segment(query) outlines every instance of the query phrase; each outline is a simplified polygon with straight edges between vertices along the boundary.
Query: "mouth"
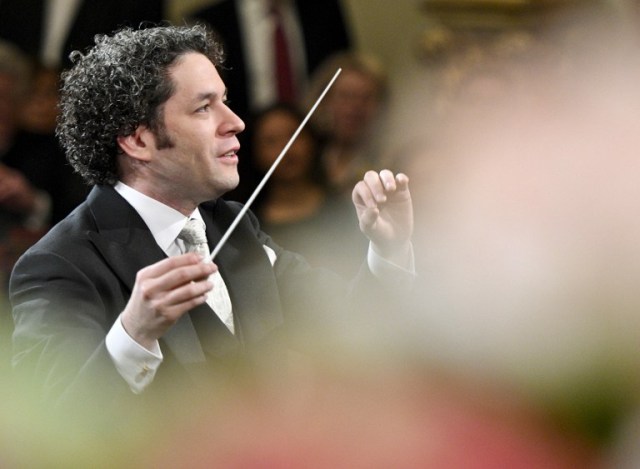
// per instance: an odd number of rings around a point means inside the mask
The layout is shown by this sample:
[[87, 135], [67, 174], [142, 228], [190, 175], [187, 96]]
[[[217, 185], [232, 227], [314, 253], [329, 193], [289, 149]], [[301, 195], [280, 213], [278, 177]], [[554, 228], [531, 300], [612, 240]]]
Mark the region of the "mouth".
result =
[[236, 162], [238, 161], [238, 157], [237, 153], [238, 149], [233, 149], [219, 156], [219, 159], [224, 160], [230, 162]]

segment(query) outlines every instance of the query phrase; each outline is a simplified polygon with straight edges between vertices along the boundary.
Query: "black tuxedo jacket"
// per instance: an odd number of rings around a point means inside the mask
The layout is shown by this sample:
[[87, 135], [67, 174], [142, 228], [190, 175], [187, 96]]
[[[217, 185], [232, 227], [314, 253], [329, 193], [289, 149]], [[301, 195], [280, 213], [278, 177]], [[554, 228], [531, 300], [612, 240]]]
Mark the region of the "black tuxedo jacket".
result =
[[[130, 297], [138, 270], [166, 257], [135, 210], [111, 186], [95, 186], [86, 201], [22, 256], [12, 274], [10, 288], [15, 326], [13, 341], [15, 367], [24, 373], [33, 375], [42, 385], [46, 396], [74, 402], [92, 399], [96, 388], [109, 398], [132, 394], [112, 363], [105, 345], [105, 337]], [[340, 278], [328, 272], [313, 269], [299, 256], [276, 245], [259, 228], [254, 216], [248, 214], [238, 226], [215, 260], [227, 284], [233, 306], [236, 334], [231, 334], [206, 303], [182, 317], [159, 342], [165, 358], [158, 372], [178, 370], [186, 375], [206, 363], [210, 371], [231, 356], [248, 355], [279, 337], [285, 326], [296, 325], [303, 319], [324, 318], [348, 305], [347, 297], [366, 296], [374, 277], [364, 267], [350, 290]], [[239, 211], [240, 205], [219, 200], [201, 205], [200, 209], [206, 224], [209, 243], [214, 246]], [[274, 249], [278, 257], [273, 267], [264, 251], [263, 244]]]
[[[94, 44], [94, 35], [99, 34], [108, 34], [123, 26], [130, 26], [136, 28], [143, 22], [150, 22], [157, 23], [166, 17], [164, 9], [164, 0], [82, 0], [78, 8], [76, 16], [71, 22], [70, 30], [66, 38], [60, 63], [65, 67], [69, 65], [68, 56], [72, 50], [83, 50]], [[45, 5], [47, 0], [0, 0], [0, 37], [16, 44], [28, 54], [38, 58], [42, 47], [43, 35], [43, 24], [46, 12]]]
[[[249, 87], [245, 54], [245, 41], [241, 31], [238, 9], [235, 0], [223, 0], [211, 6], [195, 13], [194, 19], [208, 24], [216, 31], [223, 43], [226, 53], [225, 71], [223, 71], [223, 77], [229, 88], [228, 96], [233, 110], [244, 119], [248, 119], [250, 115], [248, 92]], [[351, 39], [339, 0], [295, 0], [295, 5], [301, 26], [309, 75], [329, 56], [335, 52], [347, 49], [351, 46]]]

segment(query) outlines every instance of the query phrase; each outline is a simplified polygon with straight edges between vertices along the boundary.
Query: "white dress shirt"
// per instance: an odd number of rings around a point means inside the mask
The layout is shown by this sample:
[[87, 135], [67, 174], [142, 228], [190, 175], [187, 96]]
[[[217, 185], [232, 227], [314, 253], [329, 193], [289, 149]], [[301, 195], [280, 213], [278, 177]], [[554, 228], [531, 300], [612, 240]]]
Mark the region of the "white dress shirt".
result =
[[[106, 336], [106, 346], [119, 373], [127, 382], [134, 393], [142, 392], [153, 380], [155, 374], [163, 359], [158, 341], [149, 351], [138, 343], [125, 331], [120, 316]], [[169, 256], [181, 254], [181, 247], [178, 243], [177, 237], [186, 222], [186, 217], [178, 211], [119, 182], [115, 186], [115, 190], [136, 210], [150, 230], [158, 246]]]

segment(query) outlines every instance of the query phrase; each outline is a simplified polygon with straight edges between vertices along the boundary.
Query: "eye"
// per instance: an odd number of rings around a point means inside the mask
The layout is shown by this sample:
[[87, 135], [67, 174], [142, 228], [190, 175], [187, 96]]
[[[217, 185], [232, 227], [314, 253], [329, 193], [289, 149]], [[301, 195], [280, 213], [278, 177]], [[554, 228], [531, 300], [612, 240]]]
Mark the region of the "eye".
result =
[[196, 109], [197, 114], [198, 113], [208, 112], [210, 108], [210, 104], [206, 104]]

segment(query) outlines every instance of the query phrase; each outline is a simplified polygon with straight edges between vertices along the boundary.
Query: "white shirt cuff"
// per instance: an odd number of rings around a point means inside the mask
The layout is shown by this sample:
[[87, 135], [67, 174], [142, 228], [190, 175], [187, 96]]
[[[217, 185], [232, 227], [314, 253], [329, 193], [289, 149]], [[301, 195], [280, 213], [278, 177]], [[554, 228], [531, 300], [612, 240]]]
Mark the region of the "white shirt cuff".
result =
[[410, 291], [414, 284], [416, 275], [415, 268], [415, 258], [412, 244], [410, 247], [410, 254], [408, 257], [406, 265], [399, 265], [389, 261], [376, 252], [370, 242], [367, 257], [367, 262], [370, 270], [374, 276], [383, 281], [395, 289], [400, 289], [406, 291]]
[[118, 372], [129, 385], [131, 390], [137, 394], [141, 393], [153, 380], [156, 372], [162, 362], [163, 358], [158, 342], [156, 341], [152, 350], [147, 350], [130, 337], [122, 325], [120, 316], [118, 317], [106, 337], [106, 347], [111, 357]]

